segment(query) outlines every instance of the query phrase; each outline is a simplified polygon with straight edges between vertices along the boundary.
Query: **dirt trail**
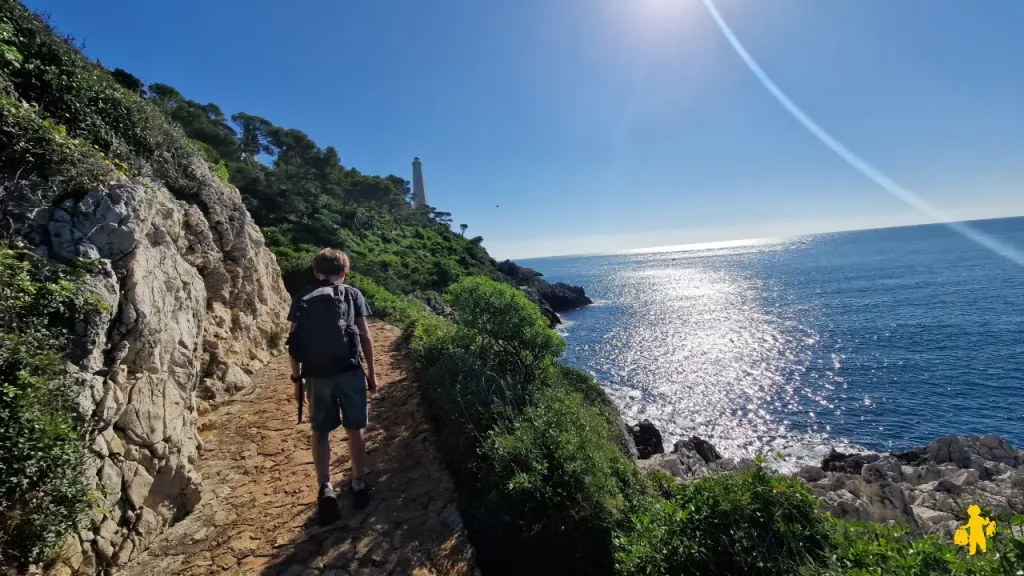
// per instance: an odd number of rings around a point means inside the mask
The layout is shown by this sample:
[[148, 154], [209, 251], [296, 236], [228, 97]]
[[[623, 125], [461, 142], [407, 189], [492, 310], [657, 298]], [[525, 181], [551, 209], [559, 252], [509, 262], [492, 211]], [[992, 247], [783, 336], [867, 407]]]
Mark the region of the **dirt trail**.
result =
[[[204, 479], [204, 500], [191, 515], [161, 536], [145, 555], [120, 572], [132, 575], [171, 574], [241, 574], [334, 575], [439, 574], [468, 575], [474, 572], [472, 551], [455, 508], [452, 482], [435, 453], [432, 431], [423, 414], [415, 384], [408, 381], [396, 344], [400, 331], [376, 321], [370, 325], [375, 348], [379, 390], [370, 403], [370, 428], [366, 431], [368, 476], [375, 488], [370, 506], [361, 513], [353, 509], [350, 495], [341, 496], [342, 520], [330, 527], [319, 527], [314, 517], [315, 479], [309, 447], [311, 433], [307, 422], [297, 425], [286, 356], [275, 359], [254, 380], [258, 383], [247, 393], [228, 402], [199, 420], [204, 445], [198, 465]], [[332, 433], [332, 477], [337, 487], [346, 487], [350, 464], [343, 430]]]

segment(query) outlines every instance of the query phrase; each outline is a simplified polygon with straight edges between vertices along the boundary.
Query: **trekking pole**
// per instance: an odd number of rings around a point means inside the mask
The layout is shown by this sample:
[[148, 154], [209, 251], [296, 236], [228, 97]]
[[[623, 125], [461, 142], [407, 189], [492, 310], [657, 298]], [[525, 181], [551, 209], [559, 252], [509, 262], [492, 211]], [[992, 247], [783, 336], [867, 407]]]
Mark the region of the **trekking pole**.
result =
[[292, 378], [293, 385], [296, 387], [295, 392], [295, 397], [297, 404], [298, 419], [297, 424], [302, 424], [302, 418], [304, 399], [304, 391], [303, 380], [301, 376], [296, 380]]

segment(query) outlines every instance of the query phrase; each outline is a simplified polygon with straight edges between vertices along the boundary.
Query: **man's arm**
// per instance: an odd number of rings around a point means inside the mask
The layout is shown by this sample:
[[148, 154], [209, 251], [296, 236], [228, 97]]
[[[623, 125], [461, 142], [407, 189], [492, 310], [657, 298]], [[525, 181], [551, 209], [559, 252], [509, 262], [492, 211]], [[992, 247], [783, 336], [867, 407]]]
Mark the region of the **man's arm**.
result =
[[355, 321], [360, 333], [360, 341], [362, 350], [366, 360], [367, 368], [367, 387], [369, 392], [375, 393], [377, 389], [374, 360], [374, 352], [373, 345], [368, 326], [365, 317], [358, 317]]

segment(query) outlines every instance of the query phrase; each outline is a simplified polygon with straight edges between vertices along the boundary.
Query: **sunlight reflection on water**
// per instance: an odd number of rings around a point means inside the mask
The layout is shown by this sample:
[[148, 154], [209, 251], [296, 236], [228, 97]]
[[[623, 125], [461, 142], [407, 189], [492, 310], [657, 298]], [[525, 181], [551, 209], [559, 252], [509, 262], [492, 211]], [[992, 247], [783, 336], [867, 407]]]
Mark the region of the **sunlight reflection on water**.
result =
[[[563, 360], [588, 371], [608, 390], [630, 423], [649, 417], [664, 431], [667, 450], [678, 438], [696, 434], [714, 442], [725, 455], [737, 457], [783, 453], [786, 468], [820, 460], [830, 447], [857, 449], [851, 443], [878, 451], [903, 450], [928, 443], [942, 434], [998, 434], [1023, 446], [1020, 374], [1024, 372], [1024, 350], [1020, 336], [1024, 318], [1024, 272], [940, 225], [818, 235], [784, 241], [749, 241], [639, 253], [555, 258], [520, 262], [546, 273], [549, 280], [584, 285], [596, 304], [564, 314], [567, 349]], [[1024, 217], [975, 224], [987, 233], [1024, 250]]]
[[[737, 270], [703, 266], [698, 258], [686, 258], [685, 265], [678, 254], [650, 254], [642, 268], [615, 277], [613, 291], [617, 309], [597, 343], [586, 345], [591, 371], [604, 384], [630, 423], [646, 418], [655, 422], [666, 436], [666, 448], [681, 437], [696, 434], [713, 441], [723, 454], [736, 457], [785, 454], [784, 469], [820, 459], [827, 449], [824, 426], [817, 426], [813, 412], [801, 411], [811, 435], [791, 433], [785, 413], [800, 411], [810, 400], [822, 410], [835, 410], [826, 394], [803, 385], [801, 377], [811, 359], [811, 350], [818, 338], [814, 331], [795, 322], [779, 319], [764, 310], [762, 301], [769, 286]], [[742, 253], [764, 252], [781, 248], [777, 245], [744, 246]]]

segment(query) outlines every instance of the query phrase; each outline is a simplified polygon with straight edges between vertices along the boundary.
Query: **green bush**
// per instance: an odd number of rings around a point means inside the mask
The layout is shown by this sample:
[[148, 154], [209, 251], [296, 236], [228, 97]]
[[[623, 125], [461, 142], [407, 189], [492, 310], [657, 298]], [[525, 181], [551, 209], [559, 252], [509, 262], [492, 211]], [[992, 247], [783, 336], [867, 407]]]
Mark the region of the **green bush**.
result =
[[613, 566], [611, 542], [615, 525], [621, 521], [636, 480], [636, 468], [623, 457], [615, 441], [617, 420], [609, 417], [607, 401], [587, 375], [556, 364], [565, 343], [549, 327], [537, 308], [518, 290], [486, 278], [462, 278], [449, 289], [446, 299], [455, 313], [451, 320], [429, 315], [415, 320], [408, 331], [410, 346], [426, 407], [434, 420], [445, 459], [455, 475], [462, 513], [484, 569], [489, 573], [610, 573]]
[[277, 351], [283, 342], [286, 332], [283, 327], [275, 327], [270, 329], [267, 335], [266, 340], [268, 348], [273, 351]]
[[230, 184], [230, 174], [227, 166], [224, 161], [216, 162], [212, 167], [212, 171], [215, 176], [225, 184]]
[[19, 101], [10, 94], [0, 91], [0, 168], [12, 176], [41, 178], [49, 182], [53, 188], [72, 195], [82, 194], [100, 184], [114, 179], [116, 174], [110, 162], [102, 158], [99, 152], [86, 142], [69, 136], [65, 128], [44, 117], [39, 109]]
[[[504, 423], [492, 432], [483, 450], [485, 468], [484, 483], [489, 494], [482, 508], [500, 510], [505, 523], [518, 528], [519, 544], [523, 553], [534, 557], [544, 569], [554, 573], [579, 572], [610, 572], [612, 562], [611, 549], [613, 530], [626, 508], [626, 496], [637, 483], [636, 467], [619, 453], [617, 446], [611, 441], [612, 432], [603, 411], [586, 403], [580, 395], [562, 387], [551, 387], [538, 393], [534, 403], [515, 421]], [[502, 544], [509, 547], [508, 538]]]
[[398, 326], [405, 326], [415, 321], [432, 315], [425, 305], [415, 299], [403, 296], [395, 296], [369, 278], [353, 272], [347, 278], [346, 282], [361, 291], [368, 301], [375, 316]]
[[18, 567], [42, 561], [54, 552], [62, 537], [75, 527], [88, 505], [87, 488], [84, 483], [85, 423], [75, 410], [77, 391], [63, 370], [62, 356], [67, 349], [69, 323], [99, 310], [100, 304], [77, 289], [79, 273], [66, 267], [42, 267], [33, 265], [30, 254], [0, 248], [0, 418], [0, 514], [0, 565]]
[[537, 380], [565, 349], [565, 341], [551, 329], [537, 306], [528, 300], [524, 293], [510, 286], [486, 278], [470, 277], [459, 281], [450, 288], [446, 299], [455, 311], [458, 324], [477, 335], [479, 349], [488, 355], [496, 370], [513, 376], [528, 384]]
[[103, 67], [88, 61], [70, 42], [54, 33], [50, 27], [15, 0], [0, 0], [0, 35], [4, 54], [19, 56], [0, 58], [0, 89], [16, 102], [33, 106], [32, 114], [48, 125], [38, 129], [9, 102], [3, 103], [2, 136], [7, 146], [20, 146], [20, 151], [0, 156], [0, 174], [8, 179], [35, 174], [45, 178], [56, 175], [44, 189], [52, 199], [79, 192], [81, 188], [97, 184], [103, 163], [90, 168], [88, 148], [95, 145], [113, 165], [113, 158], [135, 168], [148, 166], [177, 195], [188, 196], [200, 182], [189, 165], [199, 157], [178, 126], [168, 121], [161, 111], [122, 86]]
[[412, 346], [417, 358], [426, 401], [446, 423], [441, 429], [455, 430], [451, 435], [467, 448], [503, 420], [512, 420], [532, 402], [533, 393], [541, 383], [564, 347], [564, 341], [550, 329], [537, 308], [519, 290], [485, 278], [466, 278], [453, 285], [445, 297], [455, 312], [454, 323], [438, 319], [426, 322], [421, 330], [414, 331]]
[[1024, 515], [998, 522], [996, 534], [988, 538], [988, 554], [970, 557], [965, 550], [937, 536], [913, 537], [902, 527], [892, 527], [883, 525], [832, 520], [830, 528], [831, 549], [827, 558], [818, 565], [808, 567], [801, 573], [807, 576], [837, 576], [851, 574], [883, 574], [889, 576], [1015, 576], [1024, 572], [1024, 538], [1014, 537], [1009, 528], [1015, 525], [1019, 535], [1024, 526]]
[[616, 538], [616, 559], [618, 573], [626, 575], [746, 574], [761, 575], [793, 574], [808, 561], [823, 558], [829, 544], [826, 520], [808, 488], [796, 479], [778, 475], [758, 466], [745, 473], [716, 475], [690, 484], [679, 484], [672, 478], [658, 474], [650, 480], [652, 495], [633, 508], [629, 522]]

